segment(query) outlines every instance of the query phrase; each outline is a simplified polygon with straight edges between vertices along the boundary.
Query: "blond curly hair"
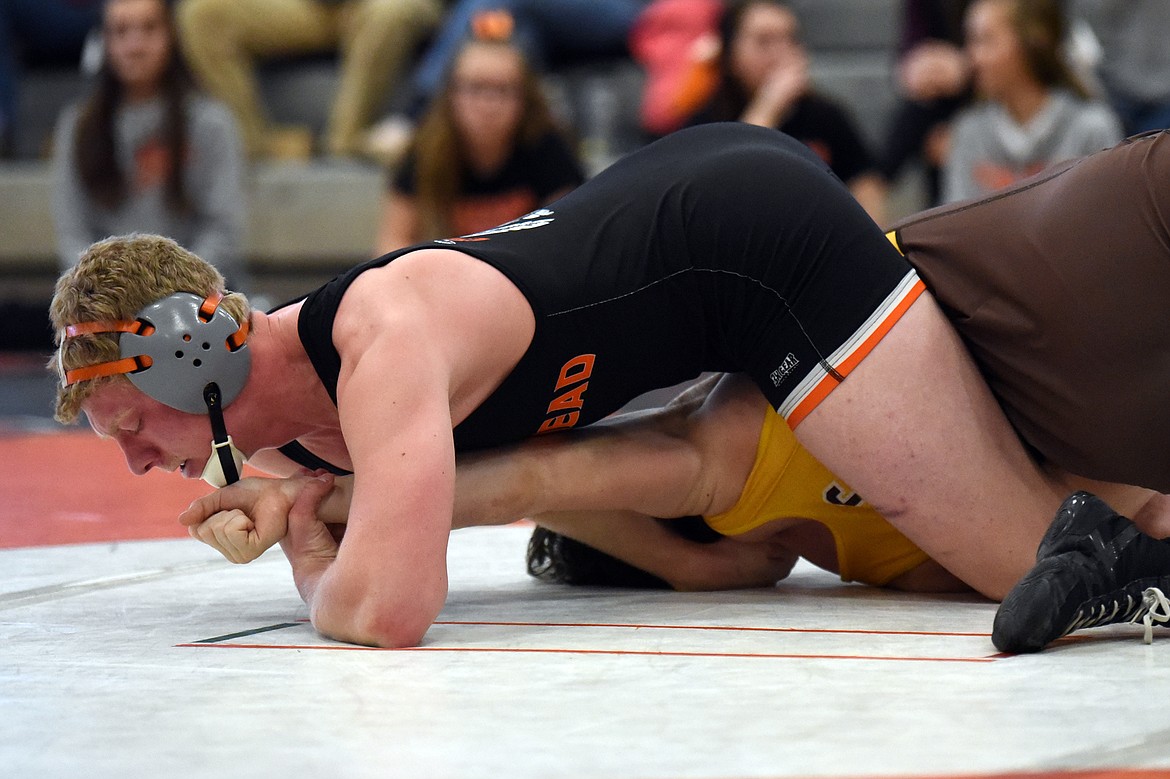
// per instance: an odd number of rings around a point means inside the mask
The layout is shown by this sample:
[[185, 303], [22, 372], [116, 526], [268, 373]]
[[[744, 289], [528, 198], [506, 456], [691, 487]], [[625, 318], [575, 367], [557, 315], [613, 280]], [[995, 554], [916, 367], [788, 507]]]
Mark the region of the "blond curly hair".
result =
[[85, 322], [134, 319], [143, 308], [176, 292], [189, 292], [204, 297], [217, 292], [224, 294], [221, 306], [240, 323], [249, 318], [251, 309], [244, 294], [226, 291], [224, 277], [210, 264], [167, 237], [145, 234], [112, 237], [92, 244], [82, 255], [77, 265], [62, 275], [57, 282], [49, 310], [58, 350], [48, 365], [61, 381], [56, 397], [55, 419], [68, 425], [77, 421], [82, 402], [100, 387], [112, 382], [128, 380], [124, 375], [93, 378], [64, 387], [65, 371], [119, 359], [119, 333], [105, 333], [66, 338], [64, 332], [66, 326]]

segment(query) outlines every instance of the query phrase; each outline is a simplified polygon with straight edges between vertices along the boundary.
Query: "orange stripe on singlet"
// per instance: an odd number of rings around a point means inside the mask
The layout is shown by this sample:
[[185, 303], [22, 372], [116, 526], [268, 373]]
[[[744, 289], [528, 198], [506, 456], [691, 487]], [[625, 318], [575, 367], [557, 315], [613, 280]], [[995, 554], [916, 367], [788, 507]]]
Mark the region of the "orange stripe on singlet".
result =
[[[842, 379], [850, 374], [885, 336], [925, 290], [925, 285], [919, 278], [912, 287], [889, 312], [871, 334], [838, 365], [834, 367], [836, 372]], [[841, 382], [832, 374], [825, 376], [808, 394], [787, 417], [787, 423], [793, 430]]]

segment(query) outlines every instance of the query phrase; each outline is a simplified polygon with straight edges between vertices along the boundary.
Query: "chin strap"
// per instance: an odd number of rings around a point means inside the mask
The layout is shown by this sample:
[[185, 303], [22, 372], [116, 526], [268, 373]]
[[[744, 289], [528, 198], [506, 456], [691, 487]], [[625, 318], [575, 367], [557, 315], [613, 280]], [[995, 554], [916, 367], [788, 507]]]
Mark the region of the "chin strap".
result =
[[212, 382], [203, 387], [203, 397], [207, 407], [213, 435], [213, 457], [217, 457], [223, 474], [225, 483], [230, 484], [237, 482], [240, 477], [233, 454], [233, 445], [230, 437], [227, 433], [223, 415], [222, 398], [219, 387], [216, 383]]

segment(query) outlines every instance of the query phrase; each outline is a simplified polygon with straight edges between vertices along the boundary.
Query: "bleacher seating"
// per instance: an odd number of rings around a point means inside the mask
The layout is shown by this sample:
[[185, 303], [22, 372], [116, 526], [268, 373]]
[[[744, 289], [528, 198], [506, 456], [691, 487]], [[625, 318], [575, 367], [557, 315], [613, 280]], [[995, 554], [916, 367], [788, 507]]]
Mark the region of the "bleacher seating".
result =
[[791, 5], [801, 19], [805, 40], [810, 53], [811, 78], [818, 89], [841, 100], [848, 107], [868, 141], [876, 146], [884, 137], [887, 119], [893, 109], [895, 96], [892, 74], [900, 32], [901, 0], [791, 0]]
[[[332, 269], [366, 257], [373, 243], [384, 173], [372, 166], [321, 160], [306, 164], [261, 164], [252, 173], [247, 253], [258, 277]], [[874, 144], [881, 138], [894, 98], [890, 72], [898, 34], [900, 0], [791, 0], [803, 22], [812, 60], [812, 76], [816, 87], [848, 104], [867, 138]], [[57, 111], [84, 91], [84, 80], [74, 72], [31, 72], [24, 86], [15, 141], [17, 160], [0, 164], [0, 279], [7, 273], [40, 274], [50, 283], [57, 269], [49, 204], [49, 171], [46, 156]], [[575, 130], [591, 173], [643, 142], [636, 120], [642, 82], [641, 72], [629, 59], [562, 67], [547, 80], [554, 108]], [[278, 122], [306, 124], [319, 131], [324, 125], [336, 77], [335, 63], [326, 57], [271, 65], [260, 71], [266, 104]]]

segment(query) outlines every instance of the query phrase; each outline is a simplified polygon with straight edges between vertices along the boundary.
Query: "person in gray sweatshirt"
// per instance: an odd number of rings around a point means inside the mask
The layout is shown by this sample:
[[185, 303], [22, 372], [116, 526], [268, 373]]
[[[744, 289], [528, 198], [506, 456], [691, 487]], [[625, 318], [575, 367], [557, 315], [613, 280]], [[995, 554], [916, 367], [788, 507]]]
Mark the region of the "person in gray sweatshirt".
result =
[[110, 235], [143, 232], [167, 235], [206, 258], [237, 285], [249, 287], [242, 248], [246, 217], [245, 162], [239, 134], [232, 115], [224, 106], [197, 92], [180, 56], [168, 7], [163, 0], [108, 0], [103, 15], [104, 60], [90, 96], [62, 111], [55, 133], [52, 207], [61, 269], [70, 268], [89, 244]]
[[950, 202], [988, 195], [1058, 163], [1083, 156], [1113, 145], [1124, 137], [1122, 125], [1106, 103], [1092, 98], [1064, 57], [1067, 22], [1059, 0], [977, 0], [968, 8], [965, 19], [966, 49], [971, 62], [978, 101], [962, 109], [953, 120], [949, 155], [943, 167], [943, 201]]

